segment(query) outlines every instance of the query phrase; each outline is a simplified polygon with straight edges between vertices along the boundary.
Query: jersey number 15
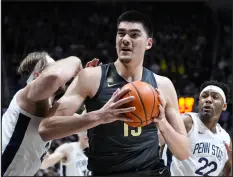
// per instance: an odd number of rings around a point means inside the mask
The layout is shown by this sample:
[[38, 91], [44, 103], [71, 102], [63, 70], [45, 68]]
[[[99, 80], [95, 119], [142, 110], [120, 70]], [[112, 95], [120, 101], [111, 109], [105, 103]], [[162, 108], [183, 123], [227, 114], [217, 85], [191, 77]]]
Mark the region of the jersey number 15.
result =
[[[137, 131], [135, 130], [131, 130], [130, 133], [132, 136], [140, 136], [142, 132], [142, 128], [141, 127], [137, 127]], [[129, 135], [129, 128], [127, 124], [125, 122], [124, 125], [124, 137], [128, 137]]]

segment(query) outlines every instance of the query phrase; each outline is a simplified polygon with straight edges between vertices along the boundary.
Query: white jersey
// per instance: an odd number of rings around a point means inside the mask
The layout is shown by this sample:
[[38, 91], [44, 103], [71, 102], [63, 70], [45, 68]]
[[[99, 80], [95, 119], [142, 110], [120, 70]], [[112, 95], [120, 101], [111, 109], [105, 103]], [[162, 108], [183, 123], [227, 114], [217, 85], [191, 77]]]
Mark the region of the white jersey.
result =
[[170, 169], [172, 176], [218, 176], [224, 168], [225, 164], [228, 160], [228, 156], [227, 151], [224, 144], [224, 140], [230, 146], [230, 137], [228, 133], [217, 123], [216, 128], [217, 133], [215, 134], [210, 131], [202, 122], [199, 117], [198, 113], [187, 113], [192, 117], [193, 125], [191, 129], [188, 133], [188, 135], [191, 147], [192, 153], [191, 157], [188, 160], [180, 161], [173, 156]]
[[66, 154], [68, 154], [67, 160], [65, 162], [61, 161], [60, 164], [60, 176], [91, 176], [91, 171], [90, 171], [87, 169], [88, 159], [85, 155], [83, 151], [80, 146], [80, 143], [74, 142], [68, 144], [72, 146], [72, 150], [69, 149], [71, 148], [68, 148]]
[[34, 176], [41, 166], [41, 162], [46, 153], [50, 146], [51, 142], [44, 142], [41, 138], [38, 132], [38, 128], [42, 117], [37, 117], [30, 114], [21, 109], [18, 105], [16, 101], [17, 92], [14, 96], [7, 110], [3, 115], [2, 120], [2, 176]]

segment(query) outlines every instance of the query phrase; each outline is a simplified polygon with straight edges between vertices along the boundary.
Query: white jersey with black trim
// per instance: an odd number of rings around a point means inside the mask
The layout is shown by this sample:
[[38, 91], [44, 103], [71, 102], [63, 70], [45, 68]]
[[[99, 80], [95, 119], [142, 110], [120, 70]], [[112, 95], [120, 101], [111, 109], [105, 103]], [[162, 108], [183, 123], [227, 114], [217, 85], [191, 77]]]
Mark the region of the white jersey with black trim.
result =
[[216, 128], [217, 133], [211, 132], [203, 123], [200, 119], [198, 113], [187, 113], [192, 117], [193, 125], [191, 129], [188, 133], [188, 135], [191, 147], [192, 153], [191, 157], [189, 159], [182, 161], [177, 160], [173, 155], [170, 169], [172, 176], [218, 176], [224, 168], [225, 164], [228, 160], [228, 156], [227, 151], [224, 144], [224, 140], [230, 146], [230, 137], [228, 133], [217, 123]]
[[71, 151], [68, 147], [66, 154], [68, 154], [67, 160], [65, 162], [63, 161], [60, 162], [60, 175], [63, 176], [91, 176], [91, 171], [90, 171], [87, 169], [88, 159], [84, 153], [81, 147], [79, 142], [68, 143], [72, 146]]
[[41, 138], [38, 132], [38, 128], [42, 117], [34, 116], [21, 109], [17, 103], [16, 98], [17, 94], [21, 91], [18, 91], [14, 96], [7, 110], [3, 115], [2, 120], [2, 173], [1, 171], [2, 176], [34, 176], [39, 169], [41, 165], [42, 160], [50, 146], [51, 142], [44, 142]]

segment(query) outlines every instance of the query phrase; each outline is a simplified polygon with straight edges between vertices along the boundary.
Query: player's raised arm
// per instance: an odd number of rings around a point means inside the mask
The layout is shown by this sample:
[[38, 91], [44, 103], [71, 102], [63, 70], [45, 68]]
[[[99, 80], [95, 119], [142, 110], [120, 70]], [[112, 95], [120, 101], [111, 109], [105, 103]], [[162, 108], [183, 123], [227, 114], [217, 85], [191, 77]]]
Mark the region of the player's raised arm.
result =
[[41, 121], [39, 128], [39, 133], [43, 140], [47, 141], [50, 140], [60, 138], [71, 135], [75, 133], [89, 129], [98, 125], [103, 124], [110, 123], [117, 120], [132, 121], [121, 115], [121, 113], [130, 112], [135, 110], [135, 107], [121, 108], [122, 105], [133, 100], [135, 98], [131, 96], [126, 98], [121, 99], [121, 97], [131, 90], [127, 89], [119, 89], [114, 93], [109, 101], [99, 110], [80, 115], [74, 115], [84, 101], [88, 96], [93, 97], [93, 89], [96, 94], [100, 83], [100, 77], [97, 73], [99, 67], [94, 68], [86, 68], [82, 70], [79, 74], [73, 81], [62, 98], [56, 103], [50, 111], [48, 115], [45, 119]]
[[190, 155], [191, 151], [187, 134], [183, 121], [180, 116], [178, 105], [176, 92], [174, 87], [172, 83], [168, 78], [162, 77], [158, 85], [159, 87], [159, 95], [161, 101], [160, 112], [159, 118], [155, 119], [157, 127], [158, 127], [164, 139], [170, 150], [175, 157], [180, 160], [184, 160], [188, 158]]
[[[34, 101], [42, 100], [48, 98], [62, 86], [78, 73], [82, 68], [82, 64], [80, 59], [76, 57], [72, 56], [64, 59], [62, 59], [56, 62], [51, 58], [47, 55], [46, 58], [47, 64], [45, 69], [41, 73], [35, 68], [33, 72], [31, 74], [28, 80], [28, 84], [25, 89], [27, 99]], [[34, 80], [35, 76], [36, 77], [38, 78]]]
[[54, 165], [63, 159], [67, 158], [66, 157], [66, 152], [71, 152], [72, 150], [72, 146], [67, 143], [66, 143], [64, 144], [63, 144], [57, 148], [54, 152], [55, 153], [49, 154], [47, 152], [47, 154], [44, 159], [41, 165], [41, 169], [46, 169]]

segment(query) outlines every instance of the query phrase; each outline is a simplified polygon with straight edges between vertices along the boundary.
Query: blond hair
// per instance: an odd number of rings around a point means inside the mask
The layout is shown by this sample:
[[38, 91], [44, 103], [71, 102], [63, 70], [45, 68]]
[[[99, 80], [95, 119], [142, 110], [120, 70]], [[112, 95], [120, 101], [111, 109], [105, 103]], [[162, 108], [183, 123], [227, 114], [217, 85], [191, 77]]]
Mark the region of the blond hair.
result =
[[30, 53], [24, 58], [20, 64], [20, 65], [17, 70], [17, 74], [18, 73], [22, 76], [26, 77], [30, 76], [30, 75], [34, 70], [37, 71], [41, 71], [46, 68], [46, 67], [48, 63], [46, 59], [46, 56], [48, 56], [48, 53], [46, 52], [33, 52], [31, 53]]

